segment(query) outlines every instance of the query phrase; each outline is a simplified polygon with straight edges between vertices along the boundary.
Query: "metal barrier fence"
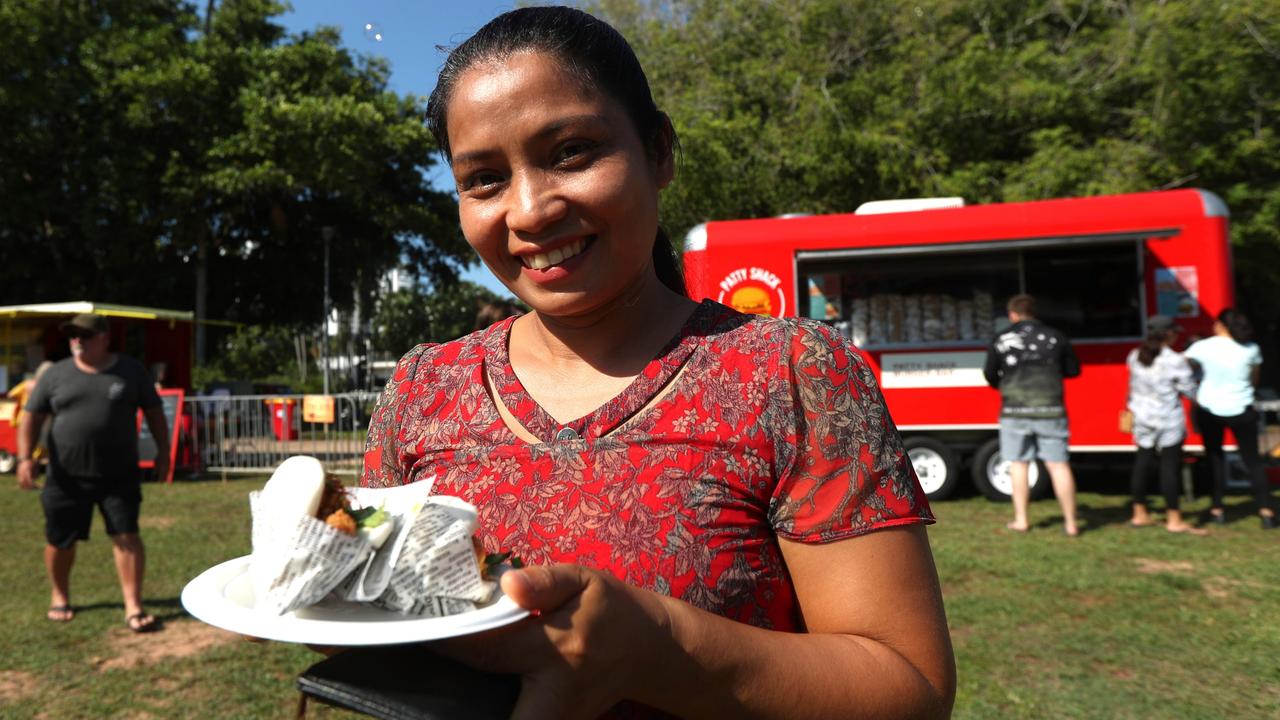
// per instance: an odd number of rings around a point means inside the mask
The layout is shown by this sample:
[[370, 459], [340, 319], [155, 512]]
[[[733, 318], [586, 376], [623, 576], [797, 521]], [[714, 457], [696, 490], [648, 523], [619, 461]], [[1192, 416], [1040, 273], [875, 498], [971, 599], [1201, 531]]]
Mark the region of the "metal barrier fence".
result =
[[302, 395], [220, 395], [187, 397], [184, 412], [191, 425], [183, 435], [189, 451], [187, 457], [193, 474], [266, 473], [291, 455], [311, 455], [321, 460], [331, 473], [358, 476], [361, 472], [369, 412], [378, 395], [370, 393], [331, 394], [334, 401], [332, 422], [310, 422], [304, 419]]

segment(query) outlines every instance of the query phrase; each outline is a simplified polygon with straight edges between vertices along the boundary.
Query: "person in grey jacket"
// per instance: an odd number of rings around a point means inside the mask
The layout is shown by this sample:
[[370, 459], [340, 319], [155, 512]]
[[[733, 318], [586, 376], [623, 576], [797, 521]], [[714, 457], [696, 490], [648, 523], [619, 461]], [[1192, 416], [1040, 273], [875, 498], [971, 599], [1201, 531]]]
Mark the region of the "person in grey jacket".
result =
[[996, 336], [988, 350], [983, 376], [991, 386], [999, 389], [1002, 401], [999, 429], [1000, 454], [1009, 464], [1015, 519], [1006, 526], [1017, 533], [1029, 531], [1028, 511], [1030, 492], [1028, 479], [1029, 463], [1039, 459], [1044, 462], [1063, 513], [1063, 532], [1070, 537], [1077, 537], [1075, 482], [1068, 460], [1068, 442], [1069, 432], [1064, 400], [1063, 379], [1080, 375], [1080, 364], [1069, 341], [1061, 332], [1040, 322], [1035, 316], [1035, 300], [1031, 295], [1019, 294], [1009, 299], [1007, 309], [1010, 327]]
[[1126, 362], [1129, 374], [1128, 408], [1133, 417], [1132, 435], [1137, 446], [1131, 478], [1132, 500], [1131, 526], [1142, 527], [1153, 524], [1147, 504], [1146, 488], [1152, 466], [1158, 461], [1161, 491], [1166, 505], [1165, 527], [1169, 532], [1205, 534], [1204, 530], [1192, 526], [1183, 520], [1179, 500], [1179, 481], [1182, 464], [1182, 447], [1187, 427], [1182, 397], [1194, 397], [1196, 386], [1192, 369], [1183, 356], [1171, 349], [1181, 330], [1168, 316], [1156, 315], [1148, 319], [1146, 337], [1143, 343], [1129, 353]]

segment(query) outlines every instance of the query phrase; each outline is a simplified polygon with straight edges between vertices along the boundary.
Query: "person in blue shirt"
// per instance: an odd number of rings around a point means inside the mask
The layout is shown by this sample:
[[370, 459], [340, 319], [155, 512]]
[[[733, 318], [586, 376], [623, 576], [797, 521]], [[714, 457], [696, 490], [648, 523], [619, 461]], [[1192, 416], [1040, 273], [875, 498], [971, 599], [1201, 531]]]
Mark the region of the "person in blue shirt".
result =
[[1263, 529], [1275, 529], [1277, 525], [1273, 502], [1258, 449], [1258, 415], [1253, 406], [1255, 388], [1259, 381], [1262, 358], [1258, 346], [1252, 342], [1253, 328], [1247, 317], [1238, 310], [1229, 308], [1222, 311], [1214, 325], [1214, 336], [1194, 342], [1184, 354], [1201, 376], [1194, 414], [1197, 426], [1203, 438], [1206, 459], [1210, 466], [1213, 480], [1213, 498], [1210, 516], [1214, 523], [1226, 522], [1223, 501], [1226, 469], [1223, 448], [1225, 430], [1230, 429], [1237, 443], [1239, 454], [1248, 471]]

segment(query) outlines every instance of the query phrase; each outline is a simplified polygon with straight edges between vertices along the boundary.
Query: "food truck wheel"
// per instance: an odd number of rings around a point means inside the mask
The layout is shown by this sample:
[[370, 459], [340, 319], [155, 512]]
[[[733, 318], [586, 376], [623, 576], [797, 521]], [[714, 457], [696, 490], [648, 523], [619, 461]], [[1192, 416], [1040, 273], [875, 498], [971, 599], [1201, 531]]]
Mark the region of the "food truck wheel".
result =
[[923, 436], [913, 436], [904, 439], [904, 445], [923, 489], [930, 500], [944, 500], [953, 493], [959, 483], [959, 468], [954, 454], [948, 445], [934, 438]]
[[6, 450], [0, 450], [0, 474], [6, 474], [14, 471], [17, 464], [15, 456]]
[[[998, 438], [993, 438], [979, 447], [973, 456], [972, 465], [972, 472], [974, 484], [981, 493], [990, 500], [997, 502], [1007, 502], [1011, 500], [1011, 482], [1008, 471], [1009, 463], [1000, 457]], [[1051, 484], [1046, 473], [1038, 461], [1029, 467], [1028, 477], [1031, 499], [1039, 499], [1047, 496]]]

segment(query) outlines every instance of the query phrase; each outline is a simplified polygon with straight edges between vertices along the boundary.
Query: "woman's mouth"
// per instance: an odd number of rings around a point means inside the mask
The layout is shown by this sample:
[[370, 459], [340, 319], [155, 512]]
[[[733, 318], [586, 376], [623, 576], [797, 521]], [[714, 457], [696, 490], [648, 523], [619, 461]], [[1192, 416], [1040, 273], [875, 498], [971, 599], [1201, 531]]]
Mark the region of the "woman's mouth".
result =
[[543, 270], [559, 264], [581, 253], [595, 236], [593, 235], [586, 238], [576, 240], [568, 244], [544, 253], [520, 256], [520, 260], [526, 268], [537, 270]]

